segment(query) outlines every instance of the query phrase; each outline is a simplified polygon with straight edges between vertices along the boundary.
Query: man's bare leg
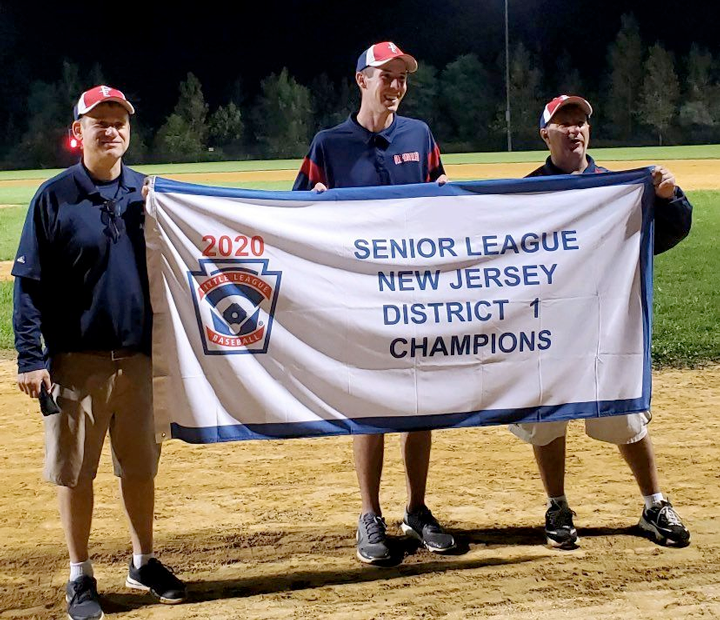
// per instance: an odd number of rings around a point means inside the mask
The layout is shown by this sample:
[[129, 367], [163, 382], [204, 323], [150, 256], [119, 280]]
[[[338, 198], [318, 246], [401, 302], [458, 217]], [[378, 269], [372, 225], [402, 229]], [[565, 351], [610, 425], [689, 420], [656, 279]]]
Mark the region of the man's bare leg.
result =
[[565, 493], [564, 485], [565, 479], [566, 437], [564, 435], [543, 446], [533, 446], [534, 453], [543, 485], [548, 497], [562, 497]]
[[373, 434], [371, 435], [356, 435], [353, 439], [353, 447], [355, 468], [358, 479], [361, 501], [361, 514], [372, 513], [378, 516], [382, 515], [379, 496], [384, 456], [384, 434]]
[[154, 479], [142, 479], [120, 478], [120, 489], [126, 514], [128, 518], [134, 555], [149, 554], [153, 552], [153, 527], [154, 505]]
[[59, 510], [71, 563], [80, 563], [88, 560], [88, 545], [92, 519], [94, 501], [93, 486], [93, 479], [79, 481], [75, 487], [58, 486], [58, 494]]
[[566, 436], [564, 435], [543, 446], [533, 446], [535, 457], [540, 475], [548, 498], [545, 529], [547, 543], [552, 547], [566, 549], [572, 549], [577, 546], [578, 536], [573, 521], [573, 514], [567, 503], [564, 486], [565, 476]]
[[425, 505], [425, 499], [432, 440], [431, 431], [418, 431], [409, 433], [402, 433], [402, 453], [405, 466], [407, 494], [407, 510], [412, 513], [416, 512]]
[[649, 496], [655, 494], [660, 493], [660, 488], [657, 469], [655, 462], [654, 451], [649, 433], [641, 440], [633, 443], [618, 445], [619, 451], [629, 466], [635, 478], [643, 496]]

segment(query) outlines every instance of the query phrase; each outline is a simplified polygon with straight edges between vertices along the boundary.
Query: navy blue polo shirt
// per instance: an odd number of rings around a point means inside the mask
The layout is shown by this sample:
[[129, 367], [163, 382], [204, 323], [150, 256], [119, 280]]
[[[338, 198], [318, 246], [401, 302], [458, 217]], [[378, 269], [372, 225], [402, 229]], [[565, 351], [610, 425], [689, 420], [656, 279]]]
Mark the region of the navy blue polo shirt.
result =
[[439, 149], [427, 125], [422, 121], [396, 115], [388, 128], [376, 133], [367, 130], [358, 123], [355, 115], [351, 115], [346, 121], [332, 128], [319, 132], [315, 137], [296, 179], [293, 190], [311, 190], [319, 181], [329, 188], [411, 184], [434, 181], [444, 173]]
[[[654, 212], [655, 229], [654, 234], [654, 255], [660, 254], [672, 248], [685, 238], [689, 233], [692, 221], [692, 205], [680, 187], [676, 185], [674, 198], [668, 199], [655, 197]], [[544, 164], [526, 176], [528, 177], [561, 175], [566, 173], [552, 162], [551, 156], [548, 156]], [[586, 155], [588, 164], [582, 174], [609, 173], [608, 169], [597, 165], [590, 155]]]
[[[124, 166], [116, 182], [104, 183], [94, 181], [80, 162], [46, 182], [39, 188], [30, 205], [12, 271], [15, 278], [14, 312], [13, 317], [19, 372], [27, 372], [45, 367], [45, 356], [74, 351], [132, 349], [150, 353], [152, 315], [150, 306], [144, 242], [144, 207], [141, 190], [145, 176]], [[47, 349], [43, 353], [42, 339]]]

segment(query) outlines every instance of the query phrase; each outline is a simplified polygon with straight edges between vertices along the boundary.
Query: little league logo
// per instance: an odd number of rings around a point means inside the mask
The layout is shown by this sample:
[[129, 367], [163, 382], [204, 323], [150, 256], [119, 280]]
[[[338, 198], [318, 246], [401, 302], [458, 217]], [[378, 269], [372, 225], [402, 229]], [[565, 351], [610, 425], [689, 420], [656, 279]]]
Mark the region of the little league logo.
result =
[[257, 354], [266, 353], [270, 336], [281, 277], [281, 272], [267, 271], [268, 261], [264, 259], [225, 260], [202, 259], [199, 263], [199, 271], [188, 271], [188, 278], [191, 289], [202, 342], [206, 354], [224, 355], [231, 354]]

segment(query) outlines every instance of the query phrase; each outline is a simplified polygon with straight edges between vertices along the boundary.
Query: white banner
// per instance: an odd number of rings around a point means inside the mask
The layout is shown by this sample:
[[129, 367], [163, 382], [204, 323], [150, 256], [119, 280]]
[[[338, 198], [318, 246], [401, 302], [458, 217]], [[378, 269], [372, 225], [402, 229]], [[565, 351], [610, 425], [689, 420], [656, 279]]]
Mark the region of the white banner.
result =
[[644, 410], [650, 405], [650, 319], [652, 288], [652, 187], [648, 169], [621, 173], [438, 185], [432, 184], [307, 192], [270, 192], [204, 187], [156, 179], [148, 197], [146, 232], [152, 303], [155, 315], [153, 346], [156, 425], [159, 439], [174, 437], [201, 443], [244, 439], [400, 431], [613, 415]]

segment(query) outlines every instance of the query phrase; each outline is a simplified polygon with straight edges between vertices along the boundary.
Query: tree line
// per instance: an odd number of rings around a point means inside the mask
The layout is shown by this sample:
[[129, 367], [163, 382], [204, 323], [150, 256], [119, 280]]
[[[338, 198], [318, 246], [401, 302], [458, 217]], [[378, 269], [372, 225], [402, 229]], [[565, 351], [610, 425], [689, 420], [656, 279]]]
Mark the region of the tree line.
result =
[[[557, 94], [582, 94], [593, 104], [593, 143], [597, 146], [720, 142], [720, 65], [710, 52], [693, 45], [685, 57], [678, 59], [659, 42], [647, 46], [642, 40], [636, 18], [624, 14], [618, 34], [608, 49], [606, 70], [600, 80], [590, 81], [576, 65], [581, 59], [564, 52], [558, 55], [552, 68], [543, 70], [537, 57], [521, 42], [510, 48], [509, 81], [513, 146], [516, 150], [540, 148], [538, 121], [544, 103]], [[323, 72], [305, 86], [285, 68], [262, 79], [256, 97], [248, 99], [239, 77], [227, 101], [211, 109], [204, 96], [201, 81], [191, 72], [179, 85], [177, 103], [158, 128], [146, 125], [140, 113], [133, 121], [133, 136], [127, 158], [130, 163], [204, 161], [237, 159], [303, 157], [315, 132], [339, 123], [359, 107], [359, 93], [351, 75], [336, 82]], [[505, 150], [506, 142], [505, 92], [505, 57], [500, 53], [495, 66], [486, 66], [474, 54], [464, 54], [440, 69], [421, 60], [419, 70], [409, 78], [409, 88], [400, 113], [427, 121], [444, 152]], [[84, 74], [75, 63], [65, 60], [60, 77], [55, 82], [35, 81], [30, 86], [24, 118], [5, 117], [4, 141], [0, 143], [0, 163], [7, 169], [65, 166], [77, 156], [67, 151], [68, 114], [81, 91], [105, 81], [102, 68], [97, 64]]]

